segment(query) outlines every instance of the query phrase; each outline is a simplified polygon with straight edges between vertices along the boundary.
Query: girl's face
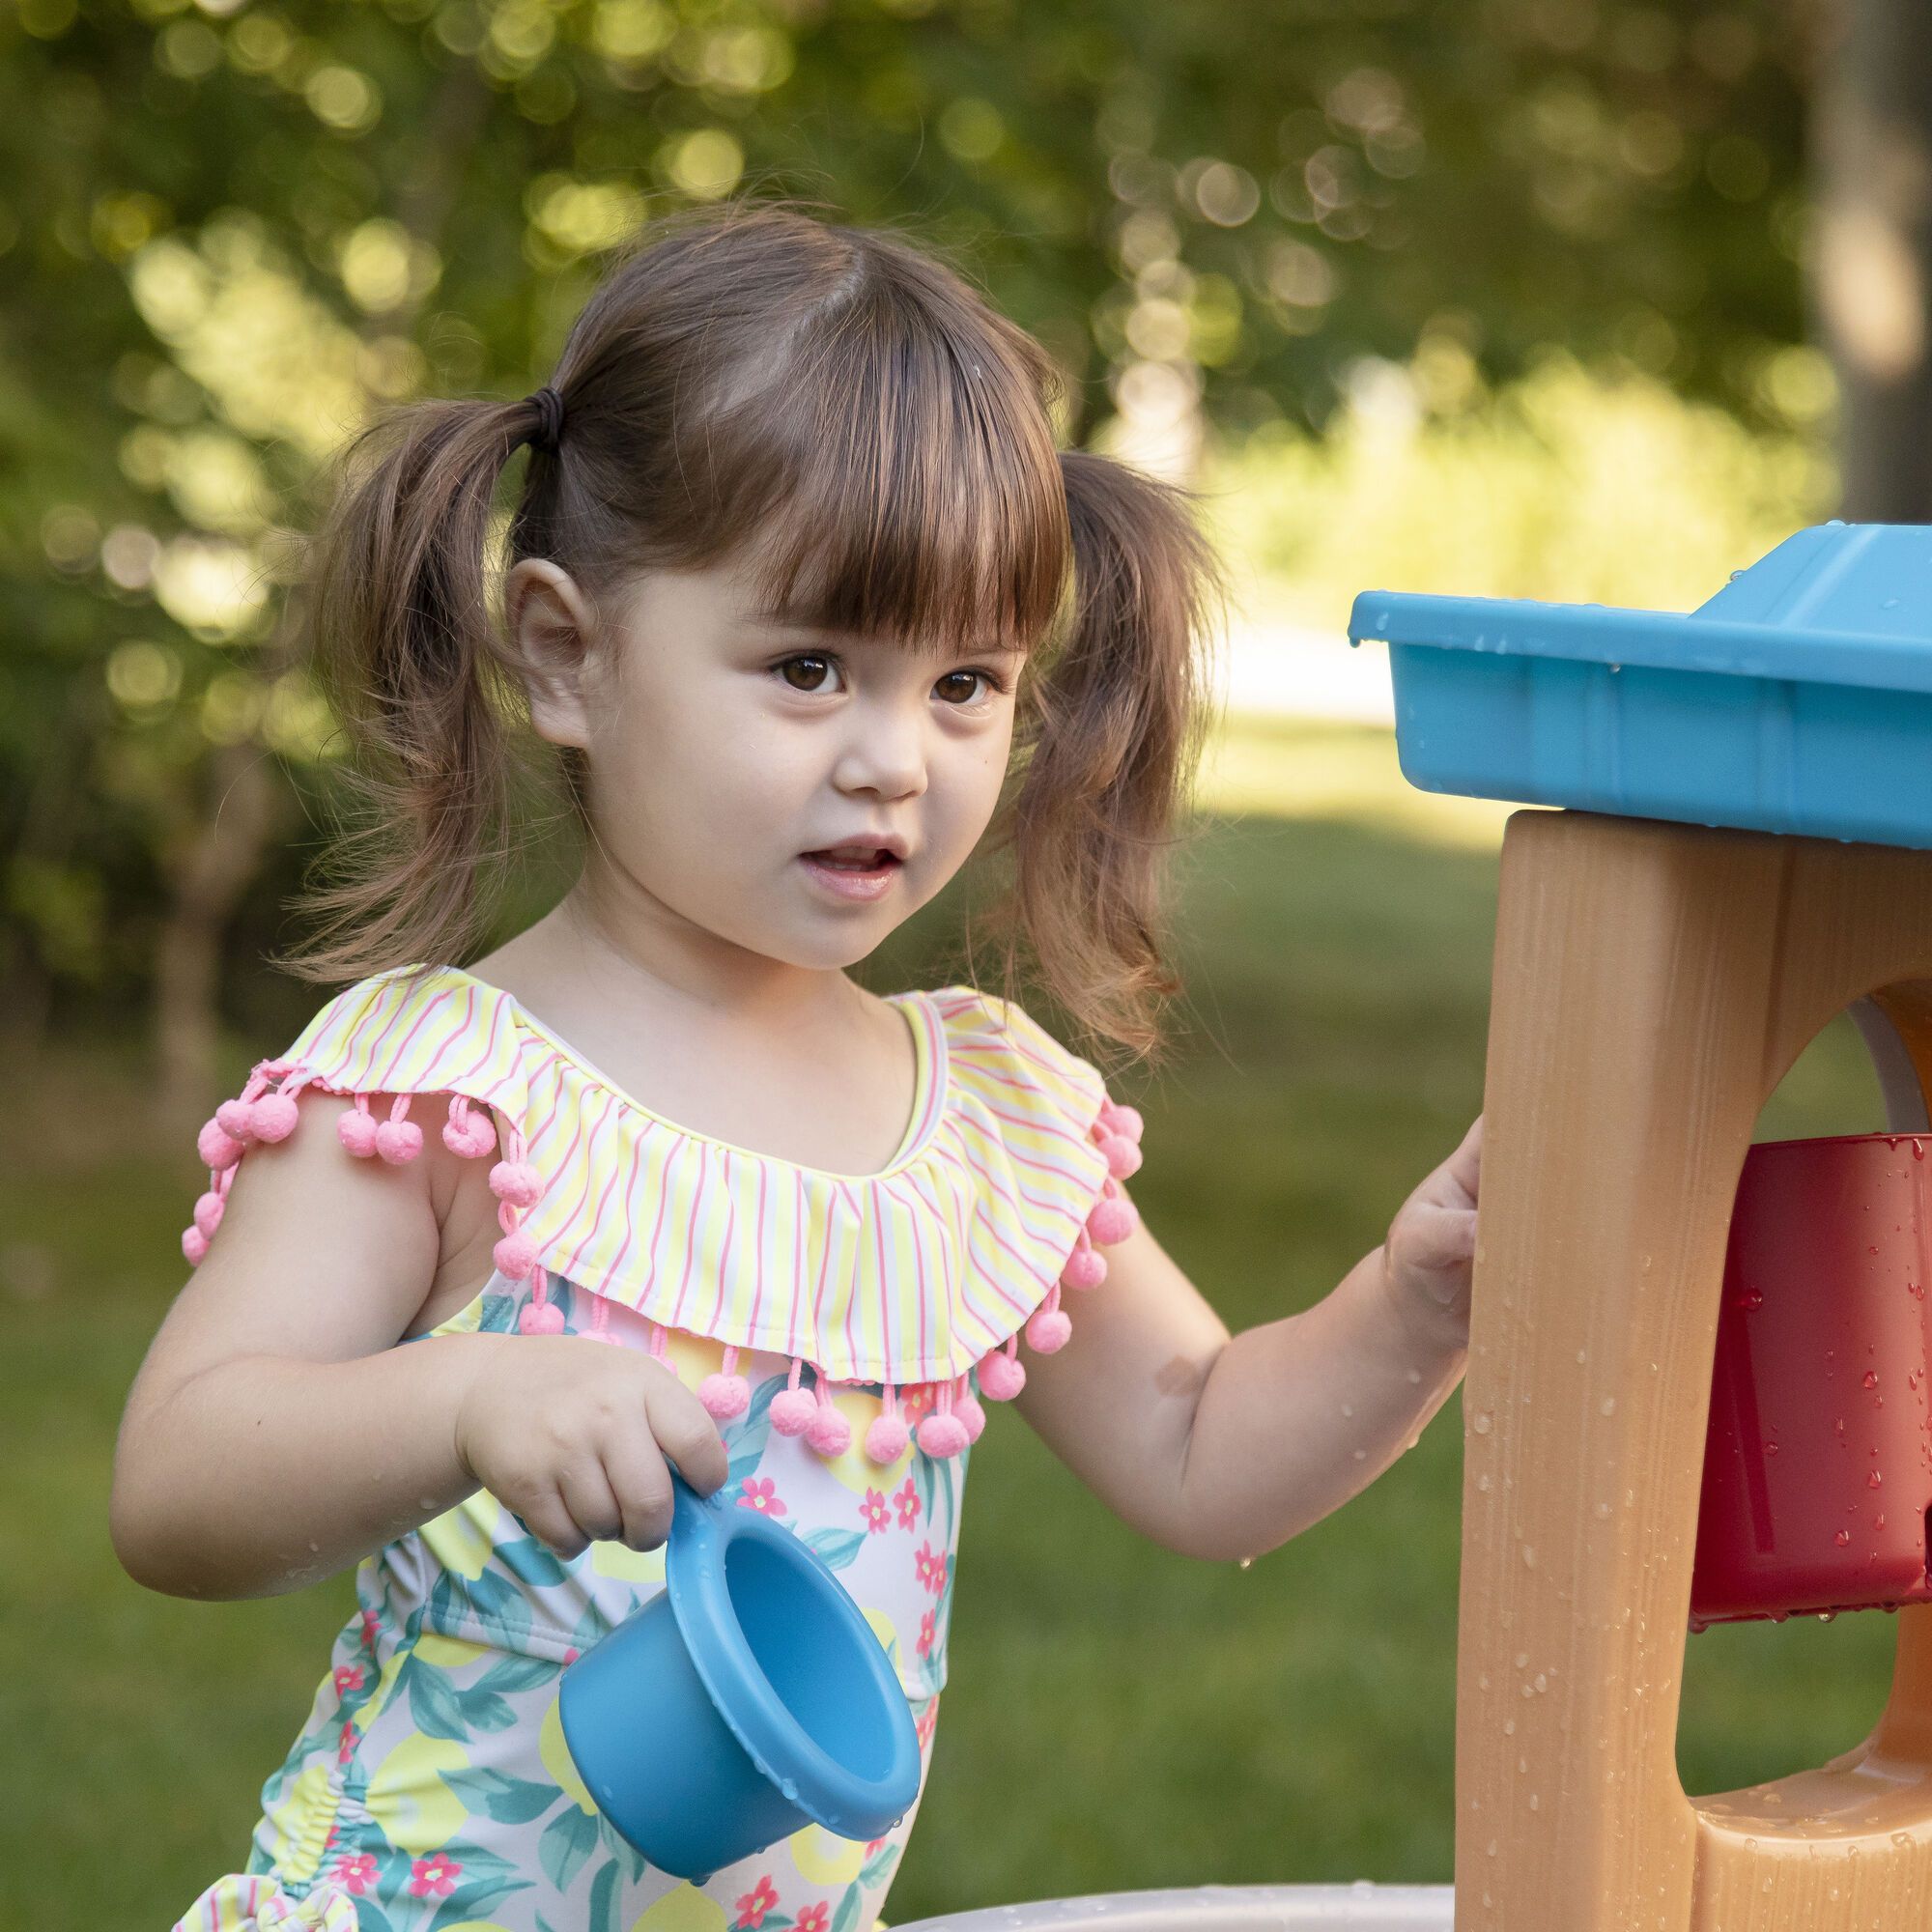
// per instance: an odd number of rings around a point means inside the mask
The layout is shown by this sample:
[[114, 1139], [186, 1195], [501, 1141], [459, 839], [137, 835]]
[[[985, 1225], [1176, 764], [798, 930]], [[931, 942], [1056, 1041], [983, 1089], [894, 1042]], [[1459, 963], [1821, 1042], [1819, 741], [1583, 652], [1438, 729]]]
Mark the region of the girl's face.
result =
[[[702, 570], [645, 573], [590, 639], [572, 674], [530, 693], [538, 734], [586, 751], [597, 864], [674, 915], [742, 949], [805, 968], [843, 968], [862, 958], [957, 872], [990, 823], [1009, 763], [1020, 653], [999, 650], [935, 655], [895, 642], [796, 629], [760, 613], [744, 565], [727, 561]], [[526, 561], [512, 571], [509, 607], [528, 656], [555, 666], [558, 638], [589, 615], [572, 580], [549, 563]]]

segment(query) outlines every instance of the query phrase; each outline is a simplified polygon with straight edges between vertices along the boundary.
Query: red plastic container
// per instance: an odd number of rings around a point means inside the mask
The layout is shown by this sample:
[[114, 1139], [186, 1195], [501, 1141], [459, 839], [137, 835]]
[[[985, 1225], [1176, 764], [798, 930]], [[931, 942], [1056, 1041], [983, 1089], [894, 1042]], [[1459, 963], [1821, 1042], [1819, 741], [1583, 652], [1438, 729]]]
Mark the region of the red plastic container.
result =
[[1744, 1165], [1731, 1226], [1719, 1327], [1691, 1597], [1691, 1624], [1931, 1602], [1927, 1535], [1932, 1497], [1932, 1414], [1928, 1387], [1928, 1223], [1932, 1223], [1932, 1135], [1873, 1134], [1753, 1145]]

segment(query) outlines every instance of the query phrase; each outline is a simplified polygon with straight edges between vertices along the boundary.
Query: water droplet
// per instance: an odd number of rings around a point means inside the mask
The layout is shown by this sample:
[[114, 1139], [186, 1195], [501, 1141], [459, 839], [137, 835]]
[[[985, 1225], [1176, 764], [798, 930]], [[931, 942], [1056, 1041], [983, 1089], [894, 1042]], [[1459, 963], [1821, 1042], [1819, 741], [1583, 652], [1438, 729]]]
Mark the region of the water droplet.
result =
[[1778, 1444], [1775, 1441], [1766, 1441], [1763, 1446], [1763, 1453], [1768, 1456], [1776, 1456], [1778, 1452]]
[[1245, 1571], [1252, 1567], [1254, 1560], [1253, 1556], [1245, 1556], [1238, 1560], [1238, 1569]]
[[1518, 1653], [1515, 1662], [1515, 1667], [1521, 1670], [1527, 1666], [1529, 1660], [1528, 1653]]
[[1354, 1412], [1351, 1405], [1344, 1404], [1341, 1407], [1341, 1414], [1346, 1419], [1351, 1419]]
[[1862, 1378], [1862, 1386], [1868, 1390], [1875, 1389], [1878, 1385], [1879, 1378], [1876, 1371], [1867, 1371]]
[[1868, 1488], [1875, 1490], [1882, 1486], [1882, 1474], [1879, 1470], [1875, 1469], [1868, 1474]]
[[1616, 1401], [1614, 1397], [1605, 1397], [1600, 1406], [1600, 1413], [1605, 1417], [1613, 1416], [1616, 1406]]
[[1740, 1293], [1734, 1299], [1734, 1305], [1748, 1312], [1754, 1312], [1763, 1305], [1763, 1294], [1754, 1288], [1747, 1288]]
[[1835, 1533], [1834, 1540], [1835, 1544], [1841, 1547], [1847, 1546], [1851, 1540], [1849, 1531], [1841, 1529]]
[[1471, 1425], [1474, 1433], [1480, 1435], [1485, 1435], [1492, 1432], [1492, 1419], [1489, 1412], [1478, 1412], [1473, 1419]]
[[1535, 1549], [1532, 1546], [1524, 1545], [1522, 1548], [1522, 1558], [1526, 1568], [1535, 1570], [1537, 1559]]
[[1599, 1501], [1595, 1506], [1594, 1514], [1598, 1520], [1607, 1520], [1611, 1513], [1610, 1506], [1606, 1501]]

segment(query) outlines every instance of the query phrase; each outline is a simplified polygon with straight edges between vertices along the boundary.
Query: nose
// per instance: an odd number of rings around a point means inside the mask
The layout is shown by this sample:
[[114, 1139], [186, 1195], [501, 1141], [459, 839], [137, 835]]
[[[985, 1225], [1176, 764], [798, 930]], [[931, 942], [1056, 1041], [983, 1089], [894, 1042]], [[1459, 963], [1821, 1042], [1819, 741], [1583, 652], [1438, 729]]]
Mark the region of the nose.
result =
[[923, 717], [913, 707], [884, 700], [851, 708], [851, 728], [840, 748], [832, 775], [834, 785], [846, 795], [870, 794], [888, 802], [917, 797], [926, 789], [927, 777]]

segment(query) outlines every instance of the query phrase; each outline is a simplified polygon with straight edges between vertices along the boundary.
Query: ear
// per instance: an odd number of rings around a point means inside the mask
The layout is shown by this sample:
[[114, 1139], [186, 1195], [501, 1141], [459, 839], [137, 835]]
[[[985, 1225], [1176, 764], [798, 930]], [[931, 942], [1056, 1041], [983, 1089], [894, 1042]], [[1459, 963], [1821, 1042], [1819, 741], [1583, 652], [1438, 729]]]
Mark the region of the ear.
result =
[[594, 697], [589, 686], [596, 670], [593, 661], [598, 620], [596, 611], [570, 575], [547, 559], [523, 558], [505, 576], [503, 594], [506, 630], [523, 667], [525, 689], [532, 724], [538, 736], [554, 745], [587, 748]]

